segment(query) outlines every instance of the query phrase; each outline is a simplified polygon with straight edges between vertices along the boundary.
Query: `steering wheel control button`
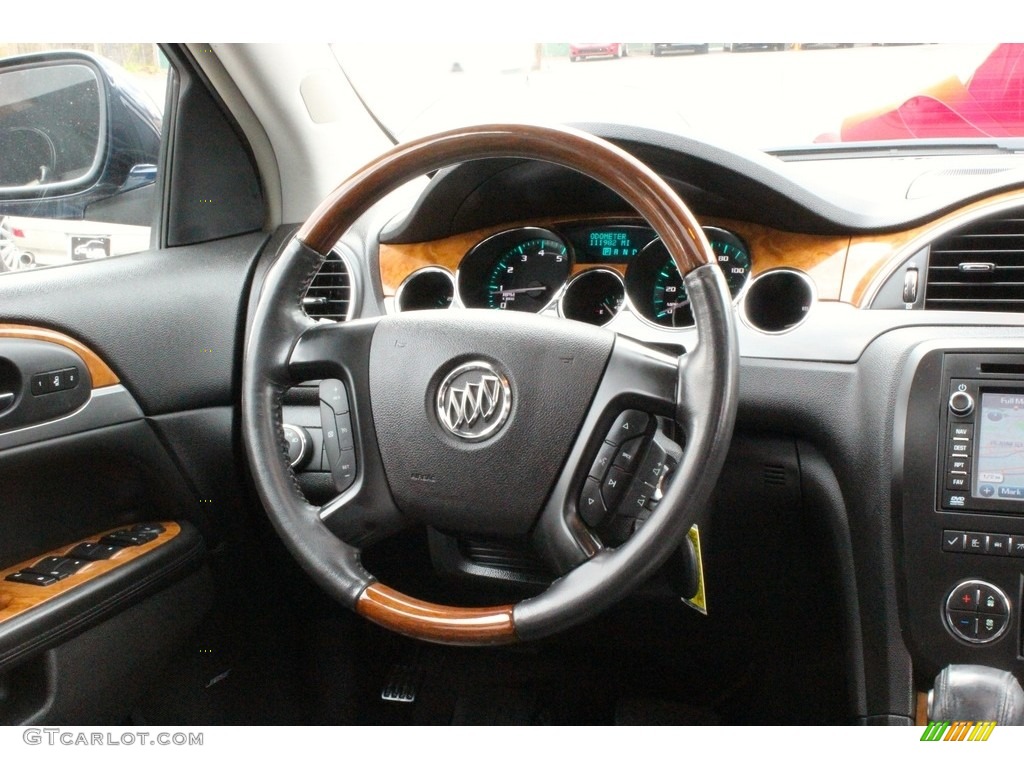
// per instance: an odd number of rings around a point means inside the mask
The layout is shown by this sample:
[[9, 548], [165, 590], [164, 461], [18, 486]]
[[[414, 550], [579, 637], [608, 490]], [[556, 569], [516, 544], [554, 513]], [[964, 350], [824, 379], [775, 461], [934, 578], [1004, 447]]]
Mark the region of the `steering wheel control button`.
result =
[[642, 449], [643, 436], [639, 436], [628, 441], [621, 446], [618, 451], [614, 461], [614, 466], [619, 468], [626, 472], [630, 472], [634, 469]]
[[357, 468], [355, 454], [353, 450], [349, 449], [340, 452], [336, 468], [332, 465], [332, 472], [337, 490], [341, 492], [351, 486], [355, 479]]
[[588, 478], [585, 482], [579, 499], [578, 510], [581, 517], [591, 527], [599, 527], [606, 519], [608, 511], [601, 493], [601, 483], [593, 478]]
[[607, 508], [613, 510], [617, 508], [628, 486], [632, 479], [632, 476], [618, 468], [613, 466], [609, 471], [602, 486], [602, 494]]
[[949, 409], [954, 415], [962, 417], [966, 416], [973, 412], [974, 408], [974, 399], [968, 392], [957, 391], [952, 394], [949, 399]]
[[957, 531], [945, 530], [943, 534], [942, 550], [946, 552], [963, 552], [965, 549], [965, 533], [961, 531]]
[[321, 401], [329, 405], [335, 414], [344, 414], [349, 412], [349, 407], [346, 387], [340, 380], [332, 379], [328, 379], [320, 382], [319, 389], [319, 396]]
[[449, 434], [467, 441], [479, 441], [492, 436], [507, 422], [512, 404], [512, 395], [508, 380], [486, 361], [478, 360], [457, 367], [449, 372], [439, 387], [436, 402], [436, 414], [441, 425]]
[[616, 445], [620, 445], [635, 436], [642, 435], [645, 431], [649, 422], [649, 416], [645, 412], [634, 410], [628, 410], [619, 415], [608, 434], [607, 441]]
[[601, 446], [589, 472], [589, 476], [599, 481], [603, 480], [607, 471], [612, 465], [618, 453], [618, 448], [615, 444], [605, 442]]
[[335, 420], [337, 429], [339, 445], [342, 451], [354, 450], [354, 443], [350, 417], [348, 413], [344, 413], [336, 416]]
[[976, 644], [990, 643], [996, 640], [1004, 633], [1010, 622], [1010, 602], [1005, 593], [998, 587], [988, 582], [977, 580], [969, 580], [960, 584], [951, 591], [946, 600], [945, 607], [945, 616], [947, 625], [953, 634], [960, 639]]

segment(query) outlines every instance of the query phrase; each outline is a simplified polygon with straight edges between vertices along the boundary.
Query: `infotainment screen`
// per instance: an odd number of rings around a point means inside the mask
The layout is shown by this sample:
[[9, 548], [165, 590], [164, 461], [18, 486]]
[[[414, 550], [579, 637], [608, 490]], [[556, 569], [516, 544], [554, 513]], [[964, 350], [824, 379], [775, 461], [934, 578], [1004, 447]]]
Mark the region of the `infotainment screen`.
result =
[[976, 422], [978, 433], [975, 438], [977, 464], [974, 475], [973, 496], [987, 499], [1024, 500], [1024, 394], [982, 392], [980, 412]]

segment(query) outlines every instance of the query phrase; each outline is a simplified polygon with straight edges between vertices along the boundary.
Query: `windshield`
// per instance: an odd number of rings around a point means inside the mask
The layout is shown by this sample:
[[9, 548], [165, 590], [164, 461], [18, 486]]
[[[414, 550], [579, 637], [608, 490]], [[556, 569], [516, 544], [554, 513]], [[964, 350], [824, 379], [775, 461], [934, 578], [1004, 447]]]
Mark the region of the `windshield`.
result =
[[382, 125], [399, 141], [457, 125], [499, 121], [628, 123], [691, 135], [733, 147], [767, 151], [856, 142], [880, 143], [911, 140], [1011, 138], [1024, 135], [1024, 44], [1011, 44], [719, 43], [499, 43], [491, 44], [404, 44], [396, 46], [346, 44], [334, 50], [350, 80]]

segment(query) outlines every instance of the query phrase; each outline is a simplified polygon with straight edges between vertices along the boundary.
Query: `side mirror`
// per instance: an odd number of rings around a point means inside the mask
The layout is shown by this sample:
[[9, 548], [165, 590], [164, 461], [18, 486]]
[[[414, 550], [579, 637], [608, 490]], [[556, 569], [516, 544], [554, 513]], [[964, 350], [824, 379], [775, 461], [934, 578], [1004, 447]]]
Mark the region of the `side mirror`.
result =
[[[60, 219], [82, 219], [101, 209], [124, 223], [150, 225], [151, 212], [137, 214], [145, 208], [136, 204], [140, 188], [153, 184], [160, 146], [160, 114], [147, 96], [129, 82], [124, 72], [113, 63], [84, 51], [61, 51], [8, 58], [0, 63], [0, 214]], [[119, 211], [118, 195], [126, 195], [125, 211]]]

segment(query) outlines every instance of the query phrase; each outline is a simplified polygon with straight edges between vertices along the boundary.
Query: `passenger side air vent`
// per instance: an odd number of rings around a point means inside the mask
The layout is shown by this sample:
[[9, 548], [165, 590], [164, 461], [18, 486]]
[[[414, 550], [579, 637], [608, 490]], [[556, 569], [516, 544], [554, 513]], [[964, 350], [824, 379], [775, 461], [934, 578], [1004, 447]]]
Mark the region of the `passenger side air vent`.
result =
[[337, 321], [348, 320], [352, 301], [352, 280], [347, 262], [338, 251], [332, 250], [311, 283], [302, 301], [304, 311], [310, 318]]
[[926, 309], [1015, 312], [1024, 311], [1024, 211], [1017, 210], [971, 223], [934, 242], [930, 249], [925, 305]]

